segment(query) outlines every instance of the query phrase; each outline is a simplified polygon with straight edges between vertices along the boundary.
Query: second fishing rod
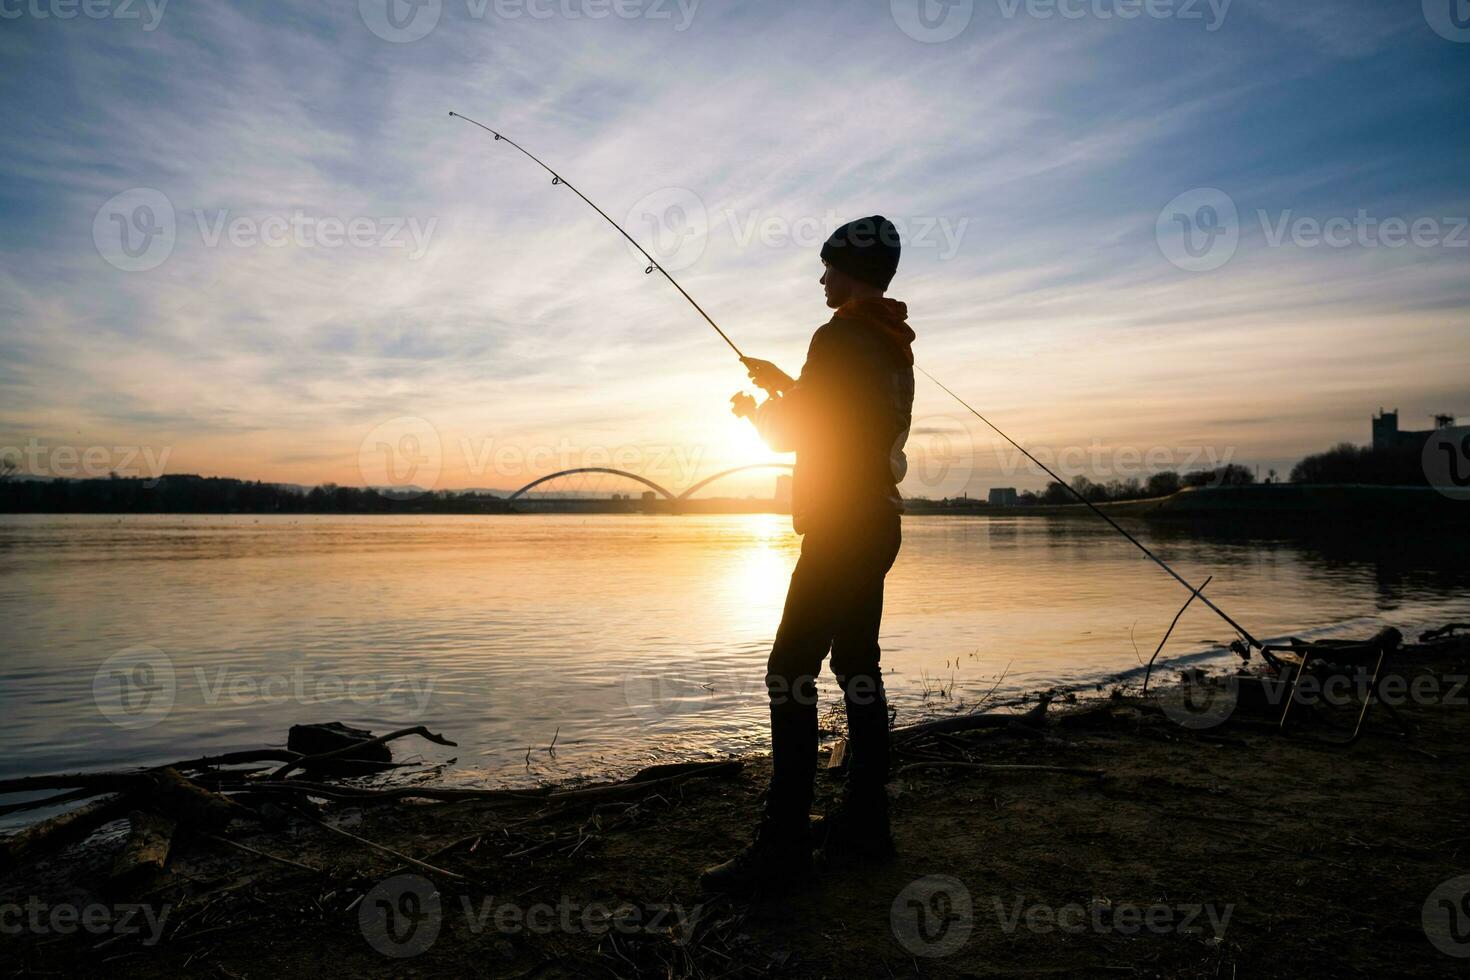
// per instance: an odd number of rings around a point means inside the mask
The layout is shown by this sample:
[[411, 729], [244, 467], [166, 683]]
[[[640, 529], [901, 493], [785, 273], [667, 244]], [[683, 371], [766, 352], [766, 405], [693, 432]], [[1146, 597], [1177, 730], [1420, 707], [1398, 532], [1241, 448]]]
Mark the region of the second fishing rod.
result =
[[[1105, 512], [1064, 480], [951, 389], [923, 368], [916, 365], [916, 369], [1037, 466], [1161, 568], [1238, 633], [1252, 647], [1258, 649], [1263, 645], [1252, 634], [1184, 578]], [[551, 176], [553, 185], [566, 186], [616, 230], [648, 261], [644, 274], [660, 273], [718, 334], [745, 365], [749, 360], [727, 334], [656, 259], [618, 223], [584, 194], [544, 162], [520, 145], [494, 129], [459, 113], [450, 110], [449, 115], [471, 124], [492, 135], [496, 141], [503, 141], [534, 162]]]

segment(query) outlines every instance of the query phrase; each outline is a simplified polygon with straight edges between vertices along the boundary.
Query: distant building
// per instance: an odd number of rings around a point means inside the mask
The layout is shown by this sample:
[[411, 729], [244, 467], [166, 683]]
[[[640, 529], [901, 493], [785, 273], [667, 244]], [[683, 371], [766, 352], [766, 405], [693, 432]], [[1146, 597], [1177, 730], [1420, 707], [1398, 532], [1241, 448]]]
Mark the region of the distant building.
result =
[[993, 506], [1015, 506], [1018, 502], [1018, 494], [1016, 489], [1012, 487], [991, 488], [988, 497], [988, 503]]
[[1434, 416], [1435, 426], [1434, 430], [1410, 431], [1400, 431], [1399, 426], [1399, 410], [1387, 411], [1380, 409], [1379, 413], [1372, 418], [1372, 446], [1375, 450], [1401, 448], [1421, 448], [1435, 430], [1454, 426], [1455, 416], [1447, 415], [1438, 415]]

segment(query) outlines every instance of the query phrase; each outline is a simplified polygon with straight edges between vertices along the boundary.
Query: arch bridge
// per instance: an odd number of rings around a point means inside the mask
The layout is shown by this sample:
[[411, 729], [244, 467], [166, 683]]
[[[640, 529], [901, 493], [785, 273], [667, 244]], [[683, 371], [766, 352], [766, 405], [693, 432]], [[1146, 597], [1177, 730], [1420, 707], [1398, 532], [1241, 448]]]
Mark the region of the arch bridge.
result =
[[641, 484], [672, 503], [691, 499], [692, 495], [713, 483], [730, 476], [743, 472], [760, 469], [792, 469], [792, 464], [772, 462], [745, 465], [722, 471], [695, 483], [680, 493], [676, 494], [659, 484], [641, 475], [618, 469], [605, 467], [585, 467], [573, 468], [542, 476], [520, 488], [508, 497], [508, 501], [517, 500], [536, 487], [562, 477], [581, 474], [596, 473], [613, 475], [629, 479]]

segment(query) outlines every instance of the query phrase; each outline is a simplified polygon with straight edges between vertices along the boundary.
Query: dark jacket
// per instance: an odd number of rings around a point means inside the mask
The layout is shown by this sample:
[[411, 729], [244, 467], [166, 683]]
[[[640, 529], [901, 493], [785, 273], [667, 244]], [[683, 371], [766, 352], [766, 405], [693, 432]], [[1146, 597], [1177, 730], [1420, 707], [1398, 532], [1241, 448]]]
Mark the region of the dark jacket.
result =
[[906, 304], [882, 297], [845, 304], [814, 334], [799, 378], [791, 389], [766, 401], [758, 410], [755, 423], [771, 449], [797, 453], [793, 483], [793, 523], [798, 534], [903, 511], [897, 486], [906, 473], [907, 461], [903, 451], [910, 427], [914, 389], [912, 344], [915, 334], [906, 322]]

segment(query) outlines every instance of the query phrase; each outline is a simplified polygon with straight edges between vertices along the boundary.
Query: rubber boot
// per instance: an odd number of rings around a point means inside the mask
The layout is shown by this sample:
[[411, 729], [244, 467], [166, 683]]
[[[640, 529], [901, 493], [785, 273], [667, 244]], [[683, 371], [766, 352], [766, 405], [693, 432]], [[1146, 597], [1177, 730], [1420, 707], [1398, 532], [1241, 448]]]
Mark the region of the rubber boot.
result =
[[768, 815], [762, 819], [753, 842], [727, 861], [705, 870], [701, 877], [701, 885], [706, 892], [729, 894], [749, 894], [769, 888], [796, 888], [809, 882], [813, 875], [812, 841], [807, 821], [776, 821]]
[[894, 858], [896, 851], [890, 827], [887, 793], [880, 789], [844, 793], [838, 805], [821, 819], [812, 829], [820, 842], [822, 863], [881, 863]]

